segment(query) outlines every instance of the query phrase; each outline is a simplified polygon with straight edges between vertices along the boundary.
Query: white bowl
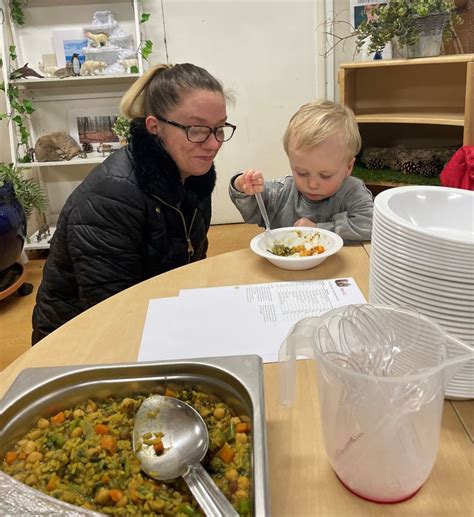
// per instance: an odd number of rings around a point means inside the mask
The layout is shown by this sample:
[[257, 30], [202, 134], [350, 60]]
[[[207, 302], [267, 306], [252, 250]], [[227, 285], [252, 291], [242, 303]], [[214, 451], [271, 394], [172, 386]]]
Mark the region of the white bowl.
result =
[[418, 232], [436, 239], [454, 243], [464, 246], [472, 246], [474, 242], [474, 192], [453, 188], [433, 186], [405, 186], [386, 190], [375, 197], [374, 204], [376, 210], [383, 214], [385, 218], [408, 230]]
[[[304, 270], [312, 268], [322, 263], [325, 259], [339, 251], [343, 245], [343, 241], [341, 237], [333, 232], [323, 229], [308, 227], [287, 227], [273, 230], [256, 235], [250, 242], [250, 247], [254, 253], [266, 259], [277, 267], [288, 270]], [[288, 239], [297, 239], [296, 232], [301, 232], [306, 236], [311, 236], [316, 233], [320, 235], [317, 244], [324, 246], [325, 252], [315, 255], [302, 257], [300, 256], [279, 256], [272, 253], [268, 250], [276, 243], [283, 242], [286, 244]]]

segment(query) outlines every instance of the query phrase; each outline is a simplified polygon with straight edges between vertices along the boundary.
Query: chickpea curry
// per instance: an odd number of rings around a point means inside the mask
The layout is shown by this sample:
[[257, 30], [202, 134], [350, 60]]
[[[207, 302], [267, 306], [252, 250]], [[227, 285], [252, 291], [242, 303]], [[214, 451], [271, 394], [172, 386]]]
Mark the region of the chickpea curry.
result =
[[[111, 397], [104, 400], [88, 400], [60, 412], [49, 418], [39, 418], [35, 426], [6, 453], [0, 468], [15, 479], [63, 501], [88, 509], [111, 515], [123, 516], [174, 515], [180, 517], [204, 515], [182, 478], [169, 482], [161, 482], [148, 477], [140, 468], [140, 463], [133, 450], [132, 437], [135, 415], [147, 394], [131, 397]], [[216, 396], [191, 389], [172, 390], [168, 388], [165, 395], [175, 397], [191, 405], [203, 418], [209, 430], [209, 451], [202, 464], [241, 516], [250, 516], [252, 512], [251, 491], [251, 420], [245, 415], [238, 415]], [[156, 439], [156, 453], [162, 455], [161, 439]]]

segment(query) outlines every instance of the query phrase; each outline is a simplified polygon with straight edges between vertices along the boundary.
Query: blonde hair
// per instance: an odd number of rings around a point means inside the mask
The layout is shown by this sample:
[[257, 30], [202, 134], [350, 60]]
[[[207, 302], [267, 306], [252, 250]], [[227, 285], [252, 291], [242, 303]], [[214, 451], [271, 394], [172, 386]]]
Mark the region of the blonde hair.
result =
[[173, 65], [164, 64], [156, 65], [148, 69], [130, 88], [123, 97], [120, 104], [120, 109], [124, 116], [130, 119], [152, 115], [159, 115], [164, 116], [180, 102], [184, 94], [192, 90], [206, 90], [221, 93], [226, 99], [222, 84], [208, 72], [204, 69], [192, 64], [186, 63]]
[[349, 154], [348, 158], [352, 158], [358, 154], [361, 148], [361, 138], [355, 116], [353, 112], [349, 107], [326, 100], [315, 100], [300, 107], [298, 111], [291, 118], [283, 138], [283, 142], [285, 151], [288, 155], [289, 143], [290, 139], [293, 139], [292, 143], [297, 150], [311, 150], [323, 142], [330, 137], [336, 135], [341, 136], [344, 144], [347, 148]]

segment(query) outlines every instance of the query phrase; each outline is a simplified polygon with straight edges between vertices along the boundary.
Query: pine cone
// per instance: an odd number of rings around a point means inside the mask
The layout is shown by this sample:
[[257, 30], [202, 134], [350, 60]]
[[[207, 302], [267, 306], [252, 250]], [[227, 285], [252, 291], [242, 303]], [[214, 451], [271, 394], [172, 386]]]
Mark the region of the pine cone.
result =
[[83, 142], [82, 147], [83, 151], [87, 153], [91, 152], [93, 151], [93, 147], [91, 143], [87, 142]]
[[420, 169], [420, 162], [408, 161], [406, 161], [402, 163], [401, 170], [403, 174], [418, 174]]
[[365, 164], [368, 169], [376, 170], [384, 168], [383, 167], [383, 163], [381, 159], [377, 158], [371, 158], [366, 160]]
[[439, 169], [435, 162], [428, 162], [426, 163], [425, 163], [420, 167], [419, 174], [425, 177], [436, 177], [439, 173]]

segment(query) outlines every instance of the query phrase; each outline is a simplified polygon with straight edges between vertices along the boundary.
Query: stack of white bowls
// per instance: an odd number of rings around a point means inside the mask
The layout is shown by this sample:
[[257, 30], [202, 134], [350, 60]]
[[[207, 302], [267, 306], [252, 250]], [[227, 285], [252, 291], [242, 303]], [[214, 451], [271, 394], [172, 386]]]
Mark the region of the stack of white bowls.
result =
[[[407, 186], [386, 190], [375, 197], [370, 268], [369, 302], [375, 304], [412, 307], [440, 324], [448, 333], [474, 348], [474, 191], [432, 186]], [[469, 361], [447, 385], [446, 396], [455, 399], [474, 398], [474, 361]]]

